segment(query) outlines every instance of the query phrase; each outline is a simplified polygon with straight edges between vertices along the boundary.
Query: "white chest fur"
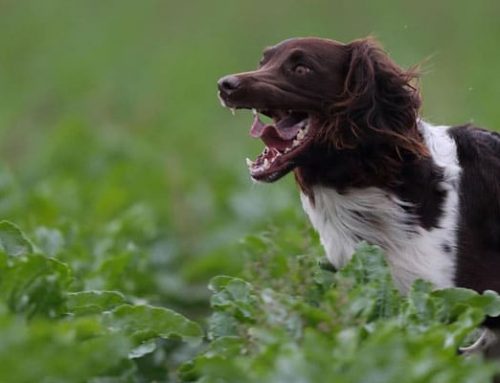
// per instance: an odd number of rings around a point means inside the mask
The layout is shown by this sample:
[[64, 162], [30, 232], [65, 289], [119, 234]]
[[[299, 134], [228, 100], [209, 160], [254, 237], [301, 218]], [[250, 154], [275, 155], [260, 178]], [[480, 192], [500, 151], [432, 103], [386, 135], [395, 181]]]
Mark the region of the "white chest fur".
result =
[[352, 189], [340, 195], [334, 188], [320, 187], [313, 188], [315, 202], [313, 206], [308, 197], [301, 194], [302, 205], [312, 224], [319, 234], [328, 259], [337, 268], [342, 267], [351, 257], [357, 244], [362, 240], [381, 246], [384, 250], [396, 284], [401, 291], [406, 292], [414, 280], [419, 278], [427, 280], [440, 288], [453, 286], [456, 262], [455, 258], [458, 198], [457, 188], [460, 171], [457, 160], [455, 142], [447, 135], [445, 127], [435, 127], [422, 122], [420, 128], [435, 162], [444, 169], [444, 180], [439, 186], [447, 191], [442, 214], [436, 229], [427, 230], [419, 226], [415, 218], [403, 207], [408, 203], [378, 188]]

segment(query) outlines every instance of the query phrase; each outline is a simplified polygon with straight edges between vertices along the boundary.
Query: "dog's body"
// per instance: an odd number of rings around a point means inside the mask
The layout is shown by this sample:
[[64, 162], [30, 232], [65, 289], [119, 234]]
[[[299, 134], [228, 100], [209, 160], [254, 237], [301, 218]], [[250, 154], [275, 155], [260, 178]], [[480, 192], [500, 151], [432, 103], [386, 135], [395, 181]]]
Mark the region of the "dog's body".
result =
[[377, 187], [353, 188], [340, 193], [334, 188], [317, 185], [311, 188], [314, 202], [305, 194], [301, 194], [302, 204], [319, 235], [329, 261], [337, 268], [342, 267], [350, 258], [360, 240], [379, 245], [384, 249], [396, 284], [401, 291], [407, 291], [414, 280], [419, 278], [430, 281], [437, 287], [450, 287], [454, 285], [456, 269], [456, 235], [458, 224], [458, 190], [460, 173], [455, 142], [448, 134], [445, 127], [437, 127], [421, 122], [420, 127], [426, 142], [431, 152], [434, 163], [440, 167], [440, 171], [435, 173], [429, 172], [427, 180], [418, 178], [419, 193], [430, 194], [429, 188], [435, 187], [440, 191], [437, 195], [441, 206], [437, 209], [433, 207], [424, 213], [433, 224], [425, 227], [419, 222], [419, 217], [412, 211], [415, 204], [396, 191]]
[[[248, 161], [252, 178], [261, 181], [272, 182], [293, 170], [300, 189], [303, 206], [320, 237], [328, 258], [335, 267], [341, 267], [351, 256], [358, 242], [364, 240], [381, 246], [385, 251], [395, 282], [405, 292], [416, 278], [427, 279], [440, 288], [455, 286], [470, 288], [480, 292], [488, 289], [500, 292], [500, 135], [467, 125], [458, 127], [433, 126], [419, 118], [420, 97], [418, 90], [412, 83], [414, 72], [401, 70], [371, 38], [344, 44], [329, 40], [307, 38], [288, 40], [267, 50], [258, 70], [225, 77], [219, 81], [220, 97], [227, 107], [256, 109], [251, 134], [262, 139], [267, 149], [254, 161]], [[258, 112], [273, 117], [274, 123], [266, 125], [259, 120]], [[490, 319], [487, 326], [500, 326], [498, 319]]]
[[[385, 251], [395, 282], [402, 291], [406, 291], [414, 280], [418, 278], [430, 281], [438, 288], [460, 286], [482, 291], [488, 289], [500, 291], [500, 135], [467, 126], [450, 128], [442, 126], [436, 126], [420, 121], [419, 128], [437, 169], [436, 173], [420, 171], [417, 178], [413, 177], [413, 185], [426, 201], [419, 202], [398, 191], [374, 187], [350, 189], [340, 193], [334, 188], [317, 185], [312, 187], [314, 202], [306, 195], [302, 193], [302, 203], [313, 225], [319, 233], [328, 258], [335, 267], [341, 267], [350, 257], [359, 241], [364, 240], [381, 246]], [[416, 203], [424, 207], [421, 213], [430, 224], [424, 226], [415, 213]]]

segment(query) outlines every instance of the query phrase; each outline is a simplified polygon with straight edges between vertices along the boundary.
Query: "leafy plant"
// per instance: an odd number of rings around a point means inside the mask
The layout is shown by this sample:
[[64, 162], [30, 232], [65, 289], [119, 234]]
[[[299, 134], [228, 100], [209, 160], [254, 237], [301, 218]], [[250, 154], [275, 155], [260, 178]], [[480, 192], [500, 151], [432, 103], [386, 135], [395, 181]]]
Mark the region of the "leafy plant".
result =
[[[409, 66], [437, 50], [441, 53], [431, 60], [436, 70], [423, 75], [425, 114], [456, 122], [474, 119], [489, 127], [500, 126], [491, 79], [484, 67], [495, 67], [498, 31], [497, 2], [488, 2], [479, 7], [472, 1], [366, 2], [343, 2], [341, 8], [326, 0], [309, 4], [282, 0], [174, 2], [151, 0], [69, 1], [6, 0], [0, 11], [0, 87], [2, 94], [0, 105], [0, 220], [10, 220], [0, 223], [0, 382], [57, 382], [126, 383], [195, 381], [432, 382], [488, 381], [494, 367], [480, 359], [456, 356], [456, 347], [485, 314], [498, 315], [496, 294], [478, 294], [460, 289], [433, 292], [427, 283], [418, 281], [408, 297], [401, 297], [390, 283], [387, 270], [374, 247], [361, 250], [375, 256], [359, 257], [337, 275], [317, 265], [324, 253], [302, 214], [291, 177], [272, 187], [251, 187], [242, 157], [262, 145], [246, 138], [250, 115], [242, 111], [233, 116], [218, 106], [214, 93], [219, 76], [250, 67], [265, 46], [287, 37], [313, 34], [347, 41], [374, 32], [398, 62]], [[421, 29], [421, 10], [426, 10], [426, 27]], [[464, 46], [478, 52], [464, 55]], [[455, 78], [468, 85], [458, 89]], [[363, 23], [352, 23], [364, 14]], [[470, 28], [461, 27], [465, 18]]]
[[[180, 367], [180, 376], [185, 381], [210, 382], [418, 382], [489, 382], [492, 376], [499, 368], [476, 357], [465, 359], [456, 352], [470, 333], [482, 322], [486, 314], [499, 315], [500, 297], [490, 292], [480, 295], [472, 291], [463, 289], [434, 290], [428, 282], [415, 281], [408, 296], [401, 296], [393, 285], [380, 248], [363, 244], [345, 268], [327, 278], [317, 278], [324, 273], [317, 264], [303, 271], [308, 293], [301, 295], [286, 293], [268, 287], [258, 274], [251, 275], [252, 284], [238, 278], [215, 277], [210, 284], [213, 293], [211, 304], [214, 311], [209, 321], [209, 342], [205, 351]], [[293, 270], [296, 260], [289, 260], [289, 268]], [[285, 271], [280, 278], [287, 280], [289, 274]]]
[[2, 248], [0, 255], [0, 361], [3, 367], [0, 372], [0, 382], [60, 382], [103, 381], [112, 377], [121, 381], [129, 381], [133, 376], [140, 377], [134, 360], [154, 352], [158, 341], [173, 339], [199, 343], [203, 335], [201, 327], [196, 323], [169, 309], [143, 304], [130, 304], [122, 293], [115, 291], [71, 291], [74, 279], [70, 268], [67, 264], [39, 253], [18, 227], [4, 220], [0, 224], [0, 244]]

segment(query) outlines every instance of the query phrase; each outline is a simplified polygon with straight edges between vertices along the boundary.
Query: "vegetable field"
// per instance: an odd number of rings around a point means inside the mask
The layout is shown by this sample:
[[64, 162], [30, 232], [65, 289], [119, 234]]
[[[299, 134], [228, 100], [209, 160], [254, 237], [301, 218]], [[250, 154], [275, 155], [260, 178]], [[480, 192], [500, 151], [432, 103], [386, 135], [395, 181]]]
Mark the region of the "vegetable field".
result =
[[345, 1], [169, 1], [155, 0], [65, 1], [7, 0], [0, 2], [0, 382], [81, 382], [104, 383], [127, 382], [395, 382], [488, 382], [500, 367], [477, 356], [464, 358], [455, 351], [475, 339], [476, 328], [486, 315], [500, 315], [500, 298], [491, 292], [480, 295], [461, 289], [434, 291], [425, 281], [417, 281], [406, 298], [395, 291], [379, 248], [363, 243], [347, 268], [334, 273], [325, 264], [321, 248], [300, 207], [296, 188], [291, 177], [273, 185], [253, 185], [249, 179], [243, 159], [261, 150], [247, 135], [252, 116], [244, 111], [233, 116], [218, 104], [215, 82], [221, 75], [254, 68], [263, 47], [291, 36], [318, 35], [346, 41], [374, 33], [402, 66], [424, 61], [424, 116], [437, 123], [459, 123], [472, 120], [481, 125], [500, 127], [497, 102], [500, 98], [500, 82], [491, 81], [500, 62], [498, 46], [500, 3], [486, 0], [482, 6], [466, 1], [377, 2]]

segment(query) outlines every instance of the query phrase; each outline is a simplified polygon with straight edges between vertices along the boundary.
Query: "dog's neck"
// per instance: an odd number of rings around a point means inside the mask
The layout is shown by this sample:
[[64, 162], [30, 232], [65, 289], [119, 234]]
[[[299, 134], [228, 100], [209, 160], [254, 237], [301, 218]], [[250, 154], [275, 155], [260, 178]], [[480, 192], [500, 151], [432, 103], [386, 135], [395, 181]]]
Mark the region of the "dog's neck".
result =
[[405, 292], [416, 278], [422, 278], [430, 281], [439, 287], [452, 286], [455, 266], [459, 168], [457, 163], [456, 148], [446, 129], [425, 124], [422, 128], [422, 136], [432, 156], [425, 158], [415, 158], [401, 161], [400, 166], [388, 183], [384, 184], [386, 170], [382, 167], [379, 173], [368, 173], [372, 166], [384, 166], [383, 162], [367, 163], [361, 161], [354, 155], [347, 156], [342, 153], [333, 153], [315, 166], [311, 164], [297, 169], [295, 175], [302, 189], [302, 204], [312, 223], [318, 232], [328, 258], [336, 267], [340, 267], [348, 261], [359, 241], [363, 240], [379, 245], [385, 250], [396, 284]]
[[[443, 179], [443, 169], [433, 160], [432, 156], [417, 156], [404, 149], [386, 145], [366, 145], [357, 149], [336, 150], [319, 145], [311, 150], [309, 155], [300, 166], [295, 169], [295, 178], [302, 192], [309, 197], [314, 206], [314, 194], [313, 189], [317, 186], [331, 188], [341, 195], [355, 189], [377, 188], [385, 191], [410, 204], [412, 209], [411, 213], [418, 217], [422, 227], [428, 229], [435, 226], [442, 202], [445, 197], [445, 192], [439, 186]], [[422, 136], [422, 143], [427, 144]]]

